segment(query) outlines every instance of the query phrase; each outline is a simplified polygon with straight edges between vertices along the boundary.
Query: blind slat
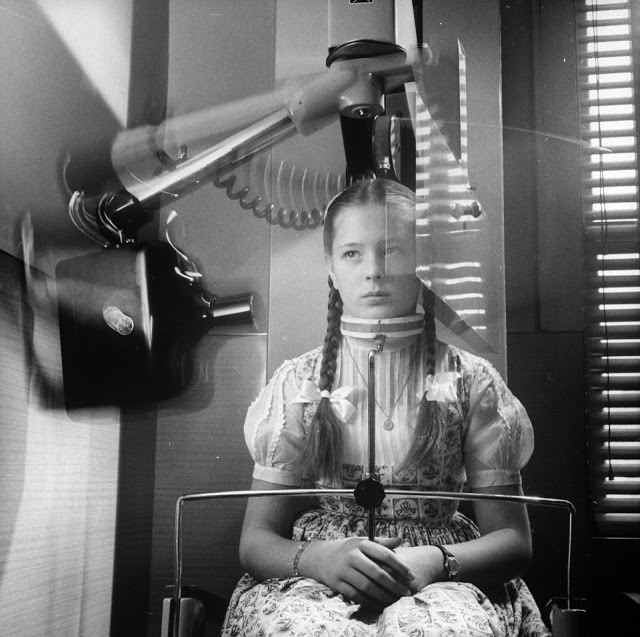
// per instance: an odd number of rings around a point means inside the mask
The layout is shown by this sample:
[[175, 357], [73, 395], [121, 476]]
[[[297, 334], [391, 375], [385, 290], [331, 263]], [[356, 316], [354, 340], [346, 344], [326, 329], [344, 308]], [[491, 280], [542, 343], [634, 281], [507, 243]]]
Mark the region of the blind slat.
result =
[[[629, 481], [633, 485], [635, 480], [640, 473], [640, 461], [617, 459], [608, 460], [604, 459], [596, 459], [593, 463], [593, 478], [597, 481], [593, 483], [603, 489], [598, 483], [601, 482], [609, 481], [609, 468], [611, 464], [613, 471], [614, 479], [618, 478], [625, 481]], [[597, 494], [598, 489], [595, 489]]]
[[632, 359], [622, 358], [618, 360], [613, 357], [608, 357], [604, 360], [603, 357], [590, 357], [589, 359], [590, 369], [597, 373], [602, 373], [604, 370], [612, 373], [639, 373], [638, 382], [640, 382], [640, 361]]
[[607, 343], [603, 338], [593, 338], [588, 344], [588, 350], [591, 356], [600, 354], [607, 352], [614, 355], [617, 354], [640, 354], [640, 338], [635, 342], [627, 342], [633, 339], [624, 339], [622, 343], [618, 343], [613, 339], [607, 339]]
[[578, 3], [577, 10], [579, 13], [583, 13], [592, 11], [629, 8], [629, 4], [628, 0], [618, 2], [614, 3], [609, 3], [598, 5], [597, 0], [590, 2], [587, 0], [581, 0], [583, 1]]
[[[637, 182], [637, 175], [632, 177], [617, 177], [613, 176], [609, 177], [605, 176], [600, 178], [591, 178], [591, 177], [583, 179], [583, 185], [588, 188], [597, 188], [620, 187], [635, 187]], [[590, 172], [598, 172], [593, 170]]]
[[605, 365], [608, 363], [615, 363], [616, 360], [632, 360], [637, 359], [640, 355], [637, 345], [629, 345], [622, 343], [617, 350], [611, 346], [608, 346], [603, 344], [598, 348], [589, 351], [588, 356], [589, 365], [595, 368], [599, 365]]
[[638, 499], [618, 497], [617, 499], [615, 495], [611, 497], [600, 497], [595, 500], [599, 510], [605, 513], [609, 512], [614, 513], [640, 514], [640, 496]]
[[[633, 463], [622, 463], [622, 461], [616, 461], [612, 461], [614, 469], [614, 475], [621, 478], [636, 478], [640, 472], [640, 461]], [[594, 475], [599, 481], [603, 482], [607, 479], [609, 463], [605, 461], [592, 464], [592, 470], [594, 471]]]
[[628, 494], [637, 493], [640, 488], [640, 484], [639, 480], [619, 478], [621, 477], [612, 480], [606, 479], [598, 483], [597, 493], [600, 494], [614, 493], [621, 494]]
[[[624, 210], [608, 211], [601, 215], [600, 211], [590, 211], [583, 213], [585, 229], [588, 234], [588, 240], [600, 240], [604, 242], [637, 232], [639, 227], [638, 215], [637, 210]], [[622, 207], [627, 207], [623, 201]]]
[[601, 390], [605, 389], [613, 391], [620, 390], [627, 390], [637, 388], [640, 382], [640, 378], [632, 376], [617, 376], [607, 378], [602, 376], [601, 373], [594, 372], [588, 375], [591, 389], [597, 390]]
[[[594, 322], [607, 321], [637, 321], [637, 325], [640, 330], [640, 312], [635, 304], [621, 305], [616, 305], [612, 303], [607, 303], [610, 307], [596, 307], [586, 306], [586, 313], [590, 321]], [[615, 365], [615, 360], [610, 362]]]
[[[636, 206], [635, 210], [631, 209], [631, 213], [635, 212], [635, 217], [638, 217], [638, 201], [637, 196], [625, 194], [606, 194], [605, 197], [610, 210], [606, 211], [610, 214], [623, 215], [629, 216], [629, 211], [625, 210], [617, 210], [609, 204], [616, 203], [634, 204]], [[585, 194], [583, 198], [586, 203], [600, 203], [602, 200], [602, 195]]]
[[630, 439], [640, 440], [640, 424], [637, 423], [625, 424], [616, 423], [611, 426], [608, 424], [597, 425], [592, 428], [591, 437], [594, 441], [609, 440], [624, 441]]
[[[578, 72], [580, 76], [599, 75], [602, 77], [616, 73], [629, 73], [632, 69], [632, 64], [612, 64], [608, 66], [581, 66]], [[618, 52], [610, 56], [610, 59], [616, 59], [624, 56], [623, 51], [618, 51]], [[584, 80], [580, 85], [580, 90], [582, 90], [590, 85], [587, 80]], [[633, 86], [632, 82], [629, 81], [624, 83], [628, 86]], [[627, 56], [629, 55], [627, 51]]]
[[637, 268], [615, 268], [607, 266], [596, 268], [586, 267], [586, 282], [589, 286], [589, 292], [597, 295], [602, 299], [602, 286], [613, 286], [625, 288], [631, 288], [640, 285], [640, 277], [637, 273]]
[[[619, 27], [628, 28], [628, 19], [622, 18], [608, 18], [602, 17], [595, 20], [586, 20], [577, 22], [577, 26], [585, 29], [604, 28], [610, 29], [612, 27]], [[584, 36], [588, 41], [589, 35]]]
[[[600, 61], [600, 67], [606, 67], [606, 61], [623, 56], [629, 56], [631, 51], [631, 39], [629, 35], [621, 35], [599, 40], [598, 60]], [[585, 67], [594, 68], [595, 65], [589, 65], [594, 53], [594, 45], [593, 38], [587, 39], [578, 39], [578, 44], [577, 51], [580, 64], [579, 70]]]
[[584, 150], [585, 155], [609, 155], [612, 153], [636, 153], [636, 147], [634, 143], [620, 143], [615, 146], [604, 144], [600, 142], [594, 137], [591, 141], [593, 144]]
[[[629, 33], [623, 33], [619, 34], [607, 34], [602, 36], [597, 40], [601, 43], [615, 42], [622, 41], [628, 41], [630, 37]], [[583, 45], [593, 44], [595, 38], [591, 35], [583, 35], [577, 39], [578, 44]]]
[[604, 256], [600, 245], [589, 243], [587, 247], [591, 249], [586, 253], [586, 260], [591, 264], [596, 264], [600, 270], [603, 267], [607, 269], [619, 269], [623, 270], [632, 269], [640, 270], [640, 247], [636, 244], [623, 239], [615, 242], [609, 241], [607, 247], [606, 256]]
[[619, 515], [614, 517], [610, 515], [601, 514], [596, 514], [596, 523], [601, 535], [606, 536], [625, 538], [626, 537], [638, 537], [638, 532], [633, 530], [640, 526], [640, 514], [635, 514]]
[[586, 76], [598, 75], [599, 77], [589, 81], [584, 81], [581, 85], [580, 90], [580, 94], [590, 91], [608, 89], [633, 88], [633, 83], [631, 79], [615, 79], [611, 76], [616, 73], [622, 73], [629, 74], [631, 66], [622, 66], [614, 68], [607, 68], [606, 73], [601, 70], [592, 69], [583, 69], [582, 74]]
[[630, 331], [628, 327], [622, 326], [610, 326], [605, 330], [603, 326], [590, 324], [586, 324], [585, 327], [585, 334], [588, 339], [593, 338], [601, 338], [605, 337], [612, 338], [624, 338], [629, 336]]
[[[599, 138], [622, 138], [634, 135], [635, 131], [634, 121], [632, 116], [627, 115], [623, 118], [608, 122], [611, 126], [600, 125], [600, 128], [595, 128], [598, 124], [592, 121], [588, 126], [581, 127], [582, 138], [585, 142], [596, 143]], [[621, 124], [614, 127], [614, 123]]]
[[[602, 114], [598, 115], [589, 113], [589, 109], [585, 109], [585, 111], [581, 113], [581, 118], [584, 130], [584, 123], [598, 122], [609, 123], [609, 122], [624, 121], [634, 117], [633, 112], [626, 112], [606, 114]], [[636, 164], [631, 161], [632, 166]]]
[[[633, 435], [633, 426], [637, 424], [640, 420], [640, 415], [632, 410], [628, 412], [615, 412], [609, 416], [605, 413], [597, 414], [593, 414], [592, 419], [595, 426], [622, 425], [629, 425], [629, 429], [625, 434], [629, 436]], [[622, 454], [613, 457], [634, 457], [640, 460], [640, 448], [633, 449], [625, 447], [617, 451], [612, 450], [612, 453]], [[623, 431], [619, 431], [619, 436], [623, 435]]]
[[[606, 306], [610, 304], [615, 307], [626, 306], [632, 307], [633, 305], [640, 307], [640, 294], [635, 287], [626, 292], [620, 292], [608, 294], [604, 291], [603, 295], [596, 291], [592, 291], [588, 294], [586, 299], [590, 306], [594, 307], [594, 311], [598, 310], [604, 295], [605, 307], [601, 309], [603, 319], [609, 311]], [[593, 303], [597, 303], [597, 306], [592, 306]], [[640, 311], [637, 316], [640, 318]]]
[[623, 101], [616, 97], [603, 97], [605, 96], [598, 97], [596, 96], [590, 97], [586, 94], [580, 101], [580, 105], [584, 107], [618, 105], [623, 104], [621, 105], [631, 104], [632, 102], [628, 100]]
[[585, 262], [585, 267], [588, 273], [598, 278], [589, 281], [590, 285], [607, 280], [607, 274], [600, 274], [603, 272], [615, 276], [616, 285], [621, 285], [628, 287], [640, 284], [640, 264], [635, 260], [630, 260], [618, 259], [605, 261], [597, 258], [597, 250], [598, 246], [592, 246], [594, 249], [592, 253], [587, 255]]
[[[615, 225], [610, 225], [608, 229], [608, 240], [614, 240], [617, 238], [621, 239], [628, 236], [638, 231], [638, 220], [633, 220], [633, 221], [625, 224]], [[600, 226], [593, 225], [585, 227], [585, 232], [588, 239], [600, 237], [602, 231]]]

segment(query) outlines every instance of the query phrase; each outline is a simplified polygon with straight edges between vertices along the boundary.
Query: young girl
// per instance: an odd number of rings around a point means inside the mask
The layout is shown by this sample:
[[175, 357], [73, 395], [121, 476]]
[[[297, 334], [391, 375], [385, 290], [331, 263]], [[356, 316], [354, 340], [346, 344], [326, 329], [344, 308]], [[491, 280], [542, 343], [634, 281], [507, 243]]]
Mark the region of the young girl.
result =
[[[324, 346], [283, 364], [250, 407], [245, 424], [246, 441], [255, 463], [253, 489], [273, 489], [310, 486], [352, 489], [368, 472], [367, 359], [377, 333], [385, 336], [382, 352], [376, 353], [376, 477], [388, 488], [407, 489], [406, 497], [387, 496], [376, 512], [374, 541], [367, 540], [367, 512], [351, 497], [323, 496], [308, 504], [293, 496], [249, 498], [240, 543], [240, 558], [247, 571], [233, 594], [223, 629], [223, 635], [448, 635], [535, 636], [548, 634], [527, 586], [519, 577], [530, 561], [531, 541], [527, 513], [524, 505], [487, 500], [474, 503], [475, 523], [457, 511], [457, 502], [412, 498], [410, 490], [470, 491], [485, 493], [520, 494], [520, 471], [533, 451], [533, 433], [526, 412], [489, 362], [436, 340], [431, 294], [415, 275], [415, 198], [411, 191], [394, 181], [379, 179], [358, 181], [329, 204], [324, 223], [324, 250], [329, 273], [328, 325]], [[424, 315], [415, 313], [420, 300]]]

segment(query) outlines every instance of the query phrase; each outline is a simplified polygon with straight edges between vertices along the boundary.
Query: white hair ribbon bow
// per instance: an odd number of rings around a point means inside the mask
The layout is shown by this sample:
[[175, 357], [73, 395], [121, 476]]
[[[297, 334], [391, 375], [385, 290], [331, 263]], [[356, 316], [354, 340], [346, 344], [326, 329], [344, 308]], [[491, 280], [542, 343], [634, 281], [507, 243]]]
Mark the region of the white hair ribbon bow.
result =
[[357, 388], [350, 386], [346, 386], [338, 388], [332, 392], [326, 390], [320, 391], [317, 384], [310, 380], [304, 380], [300, 391], [293, 400], [294, 403], [319, 403], [322, 397], [328, 397], [337, 416], [345, 423], [351, 419], [356, 410], [354, 406], [349, 400], [351, 393]]
[[[424, 392], [426, 392], [426, 398], [428, 401], [449, 402], [456, 402], [457, 398], [457, 381], [460, 376], [459, 372], [443, 372], [433, 375], [427, 375], [425, 379], [424, 388]], [[423, 397], [419, 394], [419, 398]]]

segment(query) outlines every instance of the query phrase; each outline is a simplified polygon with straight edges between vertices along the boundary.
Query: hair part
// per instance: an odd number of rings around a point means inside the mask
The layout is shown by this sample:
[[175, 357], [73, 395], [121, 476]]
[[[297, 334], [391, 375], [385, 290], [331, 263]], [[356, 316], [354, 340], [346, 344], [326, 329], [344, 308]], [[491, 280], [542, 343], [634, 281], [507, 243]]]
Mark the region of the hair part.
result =
[[379, 209], [392, 210], [394, 214], [408, 223], [415, 224], [415, 194], [411, 189], [396, 181], [383, 178], [377, 179], [363, 179], [356, 182], [333, 199], [329, 204], [325, 213], [323, 224], [323, 234], [324, 250], [326, 255], [331, 255], [335, 232], [335, 226], [336, 220], [342, 211], [350, 207], [361, 205], [375, 206]]

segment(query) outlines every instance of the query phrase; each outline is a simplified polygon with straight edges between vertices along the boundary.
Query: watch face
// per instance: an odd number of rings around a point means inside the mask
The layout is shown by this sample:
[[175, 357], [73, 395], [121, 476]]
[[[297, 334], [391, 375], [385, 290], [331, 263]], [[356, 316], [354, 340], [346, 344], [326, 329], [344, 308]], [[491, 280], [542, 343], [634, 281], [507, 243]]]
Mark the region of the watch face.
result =
[[446, 562], [446, 566], [450, 579], [454, 579], [458, 573], [459, 569], [459, 564], [457, 560], [454, 556], [448, 556]]

